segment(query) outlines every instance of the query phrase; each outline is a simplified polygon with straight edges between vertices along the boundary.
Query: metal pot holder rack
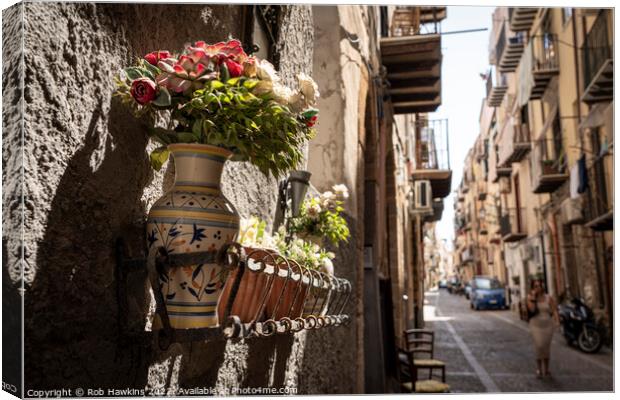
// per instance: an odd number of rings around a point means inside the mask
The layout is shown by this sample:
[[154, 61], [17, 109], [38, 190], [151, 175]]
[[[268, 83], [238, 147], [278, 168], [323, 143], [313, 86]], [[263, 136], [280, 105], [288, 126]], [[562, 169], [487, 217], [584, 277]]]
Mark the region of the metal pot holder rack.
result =
[[[349, 315], [343, 313], [352, 291], [351, 283], [347, 280], [306, 268], [272, 250], [264, 249], [245, 248], [236, 243], [225, 245], [220, 250], [182, 254], [169, 254], [163, 247], [159, 248], [151, 263], [146, 258], [132, 259], [127, 257], [124, 241], [119, 238], [116, 244], [116, 277], [119, 308], [119, 329], [122, 336], [129, 337], [140, 337], [152, 334], [157, 335], [160, 348], [165, 350], [173, 343], [179, 343], [260, 337], [299, 332], [305, 329], [312, 330], [345, 325], [351, 321]], [[221, 300], [227, 301], [219, 326], [193, 329], [176, 329], [171, 326], [159, 280], [159, 275], [171, 268], [206, 263], [218, 263], [229, 271], [229, 277], [223, 289]], [[131, 272], [146, 271], [156, 302], [156, 314], [160, 319], [162, 328], [155, 332], [128, 332], [127, 279]], [[243, 316], [232, 313], [243, 309]], [[240, 287], [245, 287], [240, 296]]]

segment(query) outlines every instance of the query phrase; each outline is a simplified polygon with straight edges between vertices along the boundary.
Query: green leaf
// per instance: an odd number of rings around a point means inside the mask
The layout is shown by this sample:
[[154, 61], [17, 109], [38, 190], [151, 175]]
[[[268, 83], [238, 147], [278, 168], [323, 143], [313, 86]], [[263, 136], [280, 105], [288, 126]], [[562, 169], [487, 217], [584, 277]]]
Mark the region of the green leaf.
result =
[[220, 77], [222, 82], [227, 82], [230, 78], [230, 74], [228, 69], [225, 63], [222, 63], [220, 66]]
[[141, 69], [137, 67], [129, 67], [124, 70], [126, 74], [129, 79], [134, 80], [139, 78], [144, 77], [144, 76]]
[[143, 64], [145, 69], [154, 77], [155, 77], [161, 73], [161, 70], [157, 67], [145, 61]]
[[171, 96], [167, 89], [163, 87], [159, 87], [159, 93], [157, 97], [153, 102], [153, 104], [157, 106], [164, 107], [171, 105]]
[[150, 155], [150, 159], [152, 167], [157, 171], [159, 171], [163, 165], [169, 158], [169, 151], [166, 146], [162, 146], [152, 151]]
[[243, 83], [243, 87], [250, 90], [254, 88], [259, 82], [258, 80], [254, 79], [248, 79]]
[[203, 119], [196, 119], [192, 127], [192, 131], [193, 133], [196, 137], [200, 137], [202, 130]]
[[235, 78], [228, 79], [226, 82], [228, 85], [233, 86], [237, 85], [240, 79], [239, 77], [235, 77]]
[[174, 136], [175, 132], [173, 131], [162, 128], [156, 128], [149, 128], [148, 131], [149, 136], [150, 136], [162, 144], [166, 145], [174, 142]]
[[199, 142], [200, 134], [194, 134], [194, 132], [175, 132], [177, 139], [179, 143], [190, 143]]
[[212, 90], [217, 90], [222, 88], [225, 86], [223, 82], [216, 80], [212, 80], [210, 84]]

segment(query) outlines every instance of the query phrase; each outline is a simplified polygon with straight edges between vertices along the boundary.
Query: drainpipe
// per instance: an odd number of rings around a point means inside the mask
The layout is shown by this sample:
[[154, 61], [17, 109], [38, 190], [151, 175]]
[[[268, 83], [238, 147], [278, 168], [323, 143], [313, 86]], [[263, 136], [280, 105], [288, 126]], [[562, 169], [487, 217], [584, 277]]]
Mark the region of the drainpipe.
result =
[[[572, 19], [572, 25], [573, 47], [573, 52], [575, 68], [575, 81], [578, 104], [577, 108], [577, 112], [578, 126], [580, 126], [582, 120], [581, 109], [581, 103], [580, 101], [581, 97], [580, 88], [581, 88], [579, 68], [579, 60], [577, 42], [576, 23], [577, 19], [573, 8]], [[578, 131], [579, 145], [583, 150], [583, 139], [582, 135]], [[585, 20], [582, 16], [582, 22], [585, 36]]]
[[561, 276], [561, 270], [560, 272], [561, 264], [561, 259], [559, 251], [558, 240], [557, 224], [555, 214], [551, 214], [552, 220], [550, 224], [547, 220], [547, 224], [550, 229], [552, 236], [552, 242], [555, 255], [555, 259], [556, 269], [555, 273], [556, 277], [556, 287], [560, 288], [562, 287]]
[[544, 248], [545, 250], [544, 232], [541, 230], [540, 234], [541, 246], [543, 254], [542, 253], [543, 274], [544, 284], [546, 289], [548, 294], [549, 290], [547, 275], [547, 269], [546, 258]]

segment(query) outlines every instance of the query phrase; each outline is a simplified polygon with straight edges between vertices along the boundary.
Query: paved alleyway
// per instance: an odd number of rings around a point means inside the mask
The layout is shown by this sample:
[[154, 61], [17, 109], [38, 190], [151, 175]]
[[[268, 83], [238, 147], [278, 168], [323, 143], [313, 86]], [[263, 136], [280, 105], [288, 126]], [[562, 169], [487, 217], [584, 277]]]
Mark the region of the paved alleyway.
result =
[[597, 354], [589, 355], [568, 347], [560, 333], [556, 331], [551, 350], [551, 368], [552, 377], [541, 380], [537, 379], [534, 373], [534, 356], [527, 323], [520, 321], [513, 311], [472, 311], [464, 296], [452, 295], [445, 290], [426, 292], [425, 318], [427, 327], [436, 331], [435, 358], [447, 361], [447, 381], [451, 386], [453, 392], [527, 392], [550, 391], [613, 391], [613, 358], [610, 349], [605, 347]]

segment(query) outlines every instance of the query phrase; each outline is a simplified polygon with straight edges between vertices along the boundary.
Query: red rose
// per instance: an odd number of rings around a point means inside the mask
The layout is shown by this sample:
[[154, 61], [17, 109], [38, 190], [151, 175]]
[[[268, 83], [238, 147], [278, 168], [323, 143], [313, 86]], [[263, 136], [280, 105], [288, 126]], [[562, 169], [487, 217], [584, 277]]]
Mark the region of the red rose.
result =
[[170, 58], [171, 56], [170, 52], [166, 51], [155, 51], [157, 52], [152, 52], [144, 56], [144, 59], [152, 65], [156, 66], [159, 61], [163, 59]]
[[143, 105], [151, 102], [156, 98], [157, 90], [157, 85], [151, 80], [147, 78], [140, 78], [133, 81], [130, 93], [139, 104]]
[[230, 59], [226, 59], [225, 62], [229, 72], [231, 78], [237, 77], [242, 75], [243, 71], [243, 66], [236, 62]]

